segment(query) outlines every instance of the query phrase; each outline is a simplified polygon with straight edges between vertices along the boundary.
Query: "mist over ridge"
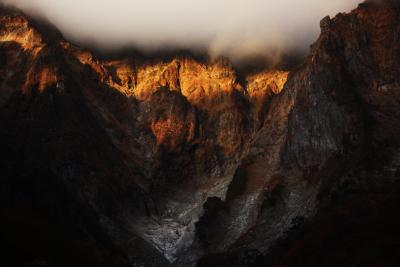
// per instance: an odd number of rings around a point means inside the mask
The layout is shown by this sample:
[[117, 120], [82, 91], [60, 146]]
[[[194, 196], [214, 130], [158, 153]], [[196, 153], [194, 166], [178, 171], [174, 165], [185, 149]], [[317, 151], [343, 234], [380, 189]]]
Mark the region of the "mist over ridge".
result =
[[307, 53], [310, 44], [317, 38], [319, 32], [319, 20], [328, 15], [333, 16], [340, 12], [347, 12], [356, 7], [360, 0], [340, 0], [336, 1], [304, 0], [297, 1], [251, 0], [246, 1], [232, 0], [192, 0], [188, 1], [180, 0], [161, 1], [157, 0], [138, 1], [120, 0], [103, 0], [99, 1], [91, 0], [82, 1], [76, 0], [63, 1], [43, 0], [0, 0], [1, 2], [17, 7], [28, 13], [46, 18], [60, 30], [66, 38], [78, 44], [97, 48], [101, 51], [119, 51], [130, 47], [134, 47], [145, 53], [153, 53], [158, 51], [185, 50], [209, 54], [211, 58], [225, 56], [231, 59], [234, 63], [241, 62], [266, 61], [274, 63], [278, 62], [284, 54], [297, 55]]

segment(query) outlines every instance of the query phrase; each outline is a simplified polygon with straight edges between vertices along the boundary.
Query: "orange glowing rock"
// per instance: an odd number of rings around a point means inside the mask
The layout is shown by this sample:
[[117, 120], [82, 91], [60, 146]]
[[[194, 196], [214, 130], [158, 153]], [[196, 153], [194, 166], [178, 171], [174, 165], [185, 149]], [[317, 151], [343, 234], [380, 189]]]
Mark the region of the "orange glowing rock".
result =
[[288, 78], [289, 72], [277, 70], [271, 70], [269, 71], [263, 72], [249, 76], [246, 79], [248, 83], [247, 91], [251, 98], [256, 98], [263, 95], [268, 91], [270, 91], [274, 94], [279, 94], [282, 90]]
[[147, 65], [139, 68], [137, 74], [137, 85], [134, 90], [135, 97], [141, 100], [145, 100], [149, 97], [161, 87], [166, 87], [172, 90], [178, 90], [180, 86], [179, 83], [179, 66], [178, 61], [175, 60], [169, 63], [161, 63], [153, 65]]
[[176, 148], [180, 144], [184, 142], [188, 142], [193, 139], [194, 136], [195, 124], [192, 122], [187, 123], [176, 116], [172, 116], [165, 119], [160, 120], [156, 121], [151, 124], [151, 128], [154, 135], [156, 137], [157, 145], [161, 145], [162, 144], [172, 150]]
[[11, 16], [0, 16], [0, 42], [15, 42], [19, 44], [26, 52], [30, 52], [31, 54], [36, 55], [40, 52], [45, 45], [42, 40], [41, 34], [31, 27], [27, 19], [23, 17], [9, 15]]
[[23, 90], [26, 94], [28, 92], [30, 88], [34, 87], [35, 85], [39, 86], [37, 88], [40, 93], [41, 93], [47, 88], [52, 86], [56, 86], [58, 81], [61, 79], [59, 78], [58, 77], [57, 72], [55, 67], [51, 68], [52, 67], [44, 67], [39, 70], [35, 69], [36, 68], [31, 68], [27, 75], [27, 78], [24, 85], [23, 86]]
[[184, 60], [181, 65], [180, 80], [182, 94], [187, 97], [189, 101], [195, 104], [202, 100], [204, 98], [213, 98], [223, 93], [228, 94], [235, 90], [241, 91], [242, 89], [236, 80], [236, 74], [232, 67], [228, 65], [221, 64], [221, 62], [217, 62], [208, 66], [194, 61], [195, 60]]

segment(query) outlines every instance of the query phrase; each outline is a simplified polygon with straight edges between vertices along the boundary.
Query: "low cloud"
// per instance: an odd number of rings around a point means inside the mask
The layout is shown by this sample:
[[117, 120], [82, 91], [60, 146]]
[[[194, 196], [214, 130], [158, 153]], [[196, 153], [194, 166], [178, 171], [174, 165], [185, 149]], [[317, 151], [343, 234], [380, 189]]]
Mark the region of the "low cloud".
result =
[[273, 62], [277, 62], [283, 53], [304, 53], [319, 34], [319, 21], [326, 15], [333, 16], [339, 12], [346, 12], [356, 7], [360, 0], [282, 0], [278, 1], [270, 0], [114, 0], [71, 0], [65, 1], [43, 0], [5, 0], [1, 2], [18, 7], [28, 13], [43, 16], [57, 26], [68, 40], [81, 44], [88, 44], [106, 50], [114, 50], [134, 46], [146, 52], [152, 52], [162, 49], [183, 49], [207, 51], [212, 57], [226, 56], [236, 62], [252, 58], [260, 57]]

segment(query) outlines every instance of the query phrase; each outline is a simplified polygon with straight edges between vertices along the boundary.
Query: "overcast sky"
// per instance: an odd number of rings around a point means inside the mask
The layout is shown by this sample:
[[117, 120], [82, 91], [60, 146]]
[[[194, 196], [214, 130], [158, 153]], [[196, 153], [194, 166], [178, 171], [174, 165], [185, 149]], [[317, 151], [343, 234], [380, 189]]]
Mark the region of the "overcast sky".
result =
[[327, 15], [333, 16], [339, 12], [347, 12], [356, 7], [360, 0], [281, 0], [277, 1], [269, 0], [0, 0], [2, 2], [12, 4], [28, 12], [35, 12], [44, 16], [59, 28], [63, 33], [65, 37], [76, 42], [84, 42], [95, 43], [102, 48], [118, 48], [129, 45], [134, 45], [146, 50], [156, 50], [168, 46], [172, 48], [200, 48], [207, 49], [212, 56], [224, 55], [234, 59], [256, 55], [262, 55], [273, 58], [279, 56], [280, 52], [295, 49], [307, 51], [309, 46], [317, 37], [319, 33], [319, 21]]

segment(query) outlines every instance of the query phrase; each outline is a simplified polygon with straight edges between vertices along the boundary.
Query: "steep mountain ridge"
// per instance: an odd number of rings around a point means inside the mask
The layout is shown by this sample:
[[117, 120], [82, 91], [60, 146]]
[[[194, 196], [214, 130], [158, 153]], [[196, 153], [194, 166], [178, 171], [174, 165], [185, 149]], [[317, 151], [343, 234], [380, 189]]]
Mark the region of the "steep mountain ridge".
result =
[[[133, 58], [101, 61], [87, 51], [67, 42], [60, 35], [44, 38], [45, 33], [24, 15], [16, 11], [2, 10], [0, 19], [0, 133], [2, 184], [2, 235], [6, 237], [7, 264], [33, 266], [38, 263], [50, 266], [90, 265], [99, 266], [193, 266], [199, 263], [205, 266], [244, 266], [273, 261], [272, 250], [284, 254], [286, 250], [276, 249], [277, 240], [289, 239], [297, 224], [325, 216], [325, 207], [335, 203], [334, 197], [339, 190], [343, 201], [353, 189], [367, 194], [398, 184], [400, 114], [398, 110], [400, 88], [399, 4], [395, 1], [373, 2], [363, 3], [353, 12], [321, 20], [321, 35], [302, 66], [292, 72], [271, 70], [249, 75], [239, 83], [235, 69], [224, 59], [203, 64], [189, 57], [177, 57], [173, 60], [154, 62], [138, 62]], [[34, 221], [40, 236], [30, 230], [29, 221]], [[13, 236], [24, 240], [24, 245], [15, 245]], [[340, 189], [350, 183], [350, 188]]]
[[[225, 59], [206, 65], [189, 58], [178, 58], [172, 61], [153, 64], [137, 65], [131, 61], [99, 61], [89, 51], [85, 51], [61, 39], [45, 42], [34, 26], [18, 13], [4, 17], [5, 24], [1, 30], [5, 64], [3, 69], [8, 73], [2, 80], [4, 87], [14, 89], [8, 96], [22, 98], [21, 108], [33, 99], [44, 105], [44, 112], [50, 112], [54, 117], [51, 121], [56, 120], [62, 111], [57, 102], [68, 102], [66, 113], [71, 113], [71, 117], [60, 119], [61, 123], [66, 123], [75, 134], [91, 132], [89, 136], [102, 152], [104, 143], [96, 138], [107, 139], [109, 151], [93, 157], [93, 164], [105, 165], [100, 168], [84, 163], [92, 157], [92, 149], [81, 155], [78, 147], [72, 152], [67, 148], [61, 153], [61, 144], [54, 145], [58, 152], [34, 151], [24, 152], [37, 158], [43, 157], [54, 173], [62, 172], [61, 177], [75, 174], [65, 174], [65, 164], [75, 173], [83, 172], [93, 178], [84, 179], [82, 188], [77, 188], [79, 197], [84, 203], [88, 203], [103, 216], [104, 212], [98, 202], [115, 202], [126, 189], [110, 192], [106, 189], [99, 189], [97, 171], [103, 172], [100, 176], [122, 186], [136, 187], [119, 205], [122, 213], [115, 212], [124, 222], [115, 223], [116, 219], [102, 218], [109, 223], [100, 223], [109, 230], [124, 225], [119, 231], [130, 231], [129, 235], [121, 239], [111, 235], [128, 250], [130, 245], [124, 244], [137, 236], [153, 246], [171, 261], [195, 240], [195, 223], [201, 215], [203, 203], [210, 197], [216, 196], [223, 199], [240, 159], [246, 154], [259, 127], [264, 107], [273, 95], [281, 91], [288, 73], [269, 71], [251, 78], [249, 93], [237, 80], [235, 72]], [[33, 114], [32, 132], [25, 131], [20, 138], [33, 135], [37, 130], [49, 144], [57, 142], [48, 130], [59, 132], [57, 138], [64, 139], [61, 133], [67, 129], [52, 124], [40, 114]], [[9, 135], [15, 127], [15, 121], [9, 121], [19, 100], [7, 99], [2, 107], [5, 125], [3, 135]], [[18, 39], [12, 40], [8, 37], [19, 22], [24, 31], [18, 31]], [[22, 39], [28, 44], [33, 33], [38, 42], [27, 50]], [[103, 169], [111, 164], [116, 165], [112, 169], [118, 168], [119, 177]], [[136, 193], [144, 198], [138, 203], [128, 203], [136, 199]], [[23, 58], [21, 54], [28, 59], [13, 63], [12, 58]], [[90, 127], [102, 129], [97, 135]], [[20, 143], [16, 139], [10, 141], [5, 138], [6, 143]], [[44, 125], [36, 129], [37, 119]], [[65, 141], [65, 146], [72, 146], [71, 141]], [[50, 159], [50, 155], [57, 155], [62, 157]], [[23, 123], [28, 118], [21, 118], [18, 123]], [[10, 70], [21, 70], [11, 75]], [[63, 154], [73, 154], [64, 159]], [[110, 196], [98, 199], [102, 194]], [[47, 108], [48, 104], [57, 106]], [[46, 104], [46, 98], [52, 99]]]

